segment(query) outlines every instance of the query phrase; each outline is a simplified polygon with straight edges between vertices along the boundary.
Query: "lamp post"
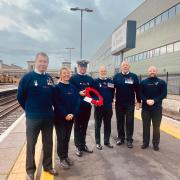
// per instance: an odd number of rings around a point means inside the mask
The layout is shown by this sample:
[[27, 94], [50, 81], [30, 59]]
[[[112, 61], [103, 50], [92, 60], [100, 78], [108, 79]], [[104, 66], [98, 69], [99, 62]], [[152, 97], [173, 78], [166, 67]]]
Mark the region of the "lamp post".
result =
[[70, 8], [71, 11], [81, 11], [81, 33], [80, 46], [80, 59], [82, 59], [82, 24], [83, 14], [84, 10], [86, 12], [93, 12], [93, 10], [92, 9], [84, 8], [74, 7], [76, 8]]
[[70, 50], [69, 51], [69, 60], [71, 63], [71, 51], [75, 49], [76, 48], [68, 47], [64, 49]]

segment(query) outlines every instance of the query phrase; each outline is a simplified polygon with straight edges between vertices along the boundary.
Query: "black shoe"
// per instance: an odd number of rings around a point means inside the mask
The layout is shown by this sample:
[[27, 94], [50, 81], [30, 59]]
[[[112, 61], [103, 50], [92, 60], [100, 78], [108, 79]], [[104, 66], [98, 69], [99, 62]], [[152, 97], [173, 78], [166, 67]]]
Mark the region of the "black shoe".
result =
[[133, 146], [132, 142], [129, 142], [128, 140], [127, 145], [128, 148], [133, 148]]
[[60, 161], [60, 167], [62, 167], [64, 169], [69, 169], [70, 168], [69, 165], [65, 159], [61, 160]]
[[141, 147], [141, 149], [145, 149], [149, 147], [149, 144], [142, 144]]
[[27, 180], [34, 180], [34, 174], [27, 174], [26, 179]]
[[159, 151], [159, 146], [158, 145], [154, 145], [153, 147], [154, 151]]
[[74, 163], [69, 157], [64, 160], [68, 163], [69, 167], [70, 166], [74, 165]]
[[102, 150], [102, 145], [100, 144], [96, 144], [96, 147], [98, 150]]
[[83, 149], [81, 149], [85, 152], [89, 153], [93, 153], [93, 150], [91, 150], [85, 145]]
[[116, 145], [120, 145], [124, 144], [124, 140], [119, 139], [116, 141]]
[[51, 174], [52, 175], [57, 176], [58, 174], [58, 172], [53, 168], [51, 169], [44, 170], [47, 172]]
[[112, 147], [114, 146], [109, 143], [105, 143], [103, 144], [109, 148], [114, 148]]
[[78, 157], [81, 157], [83, 153], [82, 152], [79, 148], [76, 148], [75, 153]]

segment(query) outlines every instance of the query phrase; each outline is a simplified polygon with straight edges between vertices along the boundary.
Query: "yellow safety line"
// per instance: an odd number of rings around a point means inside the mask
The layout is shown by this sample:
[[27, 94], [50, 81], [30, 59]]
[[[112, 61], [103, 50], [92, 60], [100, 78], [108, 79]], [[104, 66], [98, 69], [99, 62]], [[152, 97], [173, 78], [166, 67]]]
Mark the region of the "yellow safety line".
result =
[[[178, 139], [180, 139], [180, 126], [178, 127], [177, 127], [170, 122], [169, 123], [164, 121], [162, 121], [160, 128], [162, 131]], [[141, 117], [141, 111], [135, 111], [135, 116], [138, 120], [142, 120]]]
[[[40, 180], [54, 180], [54, 176], [47, 172], [43, 171], [43, 167], [42, 170], [42, 171], [41, 175]], [[53, 156], [52, 154], [53, 160], [53, 166], [55, 166], [55, 129], [53, 129]]]
[[[25, 143], [20, 153], [19, 154], [19, 155], [11, 171], [10, 172], [8, 179], [9, 180], [25, 180], [26, 178], [26, 172], [25, 168], [26, 160], [26, 143]], [[36, 164], [39, 164], [40, 160], [42, 147], [41, 138], [41, 133], [38, 138], [36, 149], [35, 160]]]

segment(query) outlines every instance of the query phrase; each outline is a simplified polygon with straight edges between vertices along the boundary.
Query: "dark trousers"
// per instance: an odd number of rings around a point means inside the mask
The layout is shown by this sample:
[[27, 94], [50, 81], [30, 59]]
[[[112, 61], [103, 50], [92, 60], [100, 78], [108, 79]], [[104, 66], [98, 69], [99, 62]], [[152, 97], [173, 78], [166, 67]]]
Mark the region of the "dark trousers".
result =
[[125, 138], [125, 130], [126, 132], [126, 137], [127, 141], [132, 142], [133, 142], [133, 138], [131, 137], [133, 137], [134, 125], [134, 105], [126, 105], [122, 106], [116, 105], [116, 110], [117, 126], [118, 138], [122, 140], [126, 139]]
[[153, 137], [152, 141], [153, 145], [158, 145], [160, 141], [160, 127], [162, 116], [162, 108], [160, 107], [152, 110], [148, 110], [142, 109], [142, 110], [141, 114], [143, 123], [143, 144], [149, 145], [150, 137], [150, 130], [151, 122], [152, 120], [153, 128]]
[[112, 113], [112, 108], [99, 107], [95, 107], [94, 110], [95, 126], [95, 136], [96, 144], [101, 144], [100, 130], [102, 122], [103, 120], [104, 126], [104, 144], [108, 144], [109, 142], [111, 131], [111, 120], [113, 112]]
[[66, 159], [68, 156], [69, 143], [72, 129], [73, 123], [75, 121], [71, 120], [73, 121], [68, 121], [64, 119], [60, 119], [56, 125], [55, 125], [57, 137], [57, 153], [61, 161], [64, 159]]
[[52, 168], [52, 154], [53, 142], [52, 138], [53, 128], [53, 120], [41, 119], [28, 119], [27, 117], [26, 122], [26, 135], [27, 141], [26, 160], [26, 170], [27, 174], [30, 174], [35, 172], [36, 171], [35, 158], [34, 159], [35, 153], [35, 147], [39, 133], [42, 132], [42, 136], [43, 152], [43, 166], [44, 170], [47, 170]]
[[78, 115], [76, 119], [75, 118], [74, 129], [74, 138], [75, 146], [81, 150], [86, 144], [86, 133], [88, 125], [89, 120], [91, 113], [91, 106], [87, 106], [82, 104], [80, 106], [80, 110]]

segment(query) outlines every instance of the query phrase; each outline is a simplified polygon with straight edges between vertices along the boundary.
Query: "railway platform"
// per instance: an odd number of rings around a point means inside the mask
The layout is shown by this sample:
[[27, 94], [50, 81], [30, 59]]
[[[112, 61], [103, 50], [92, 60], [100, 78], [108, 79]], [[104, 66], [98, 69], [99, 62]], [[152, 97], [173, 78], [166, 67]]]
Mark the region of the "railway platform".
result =
[[[134, 144], [134, 149], [128, 149], [126, 144], [119, 146], [115, 145], [114, 137], [116, 137], [116, 125], [115, 114], [112, 119], [112, 134], [111, 141], [115, 148], [111, 149], [104, 146], [102, 151], [96, 149], [94, 137], [94, 120], [92, 115], [90, 120], [87, 135], [87, 145], [94, 150], [93, 154], [85, 154], [81, 157], [77, 157], [74, 152], [75, 148], [73, 140], [74, 140], [73, 131], [71, 135], [69, 155], [74, 161], [74, 166], [67, 170], [60, 169], [59, 160], [56, 151], [56, 137], [54, 132], [53, 163], [59, 174], [56, 178], [43, 171], [41, 164], [42, 158], [42, 150], [41, 137], [39, 137], [36, 149], [36, 160], [37, 168], [36, 179], [45, 180], [108, 180], [112, 179], [117, 180], [142, 180], [157, 180], [180, 180], [180, 169], [179, 171], [180, 163], [180, 122], [170, 119], [172, 118], [163, 117], [161, 128], [161, 138], [160, 149], [158, 152], [153, 150], [152, 145], [147, 149], [143, 150], [140, 148], [142, 141], [142, 124], [140, 115], [140, 111], [135, 111], [135, 117]], [[25, 118], [23, 114], [13, 125], [12, 130], [9, 130], [0, 141], [0, 180], [8, 179], [9, 180], [26, 180], [25, 165], [26, 150], [25, 129]], [[102, 134], [101, 138], [103, 138], [103, 130]]]

